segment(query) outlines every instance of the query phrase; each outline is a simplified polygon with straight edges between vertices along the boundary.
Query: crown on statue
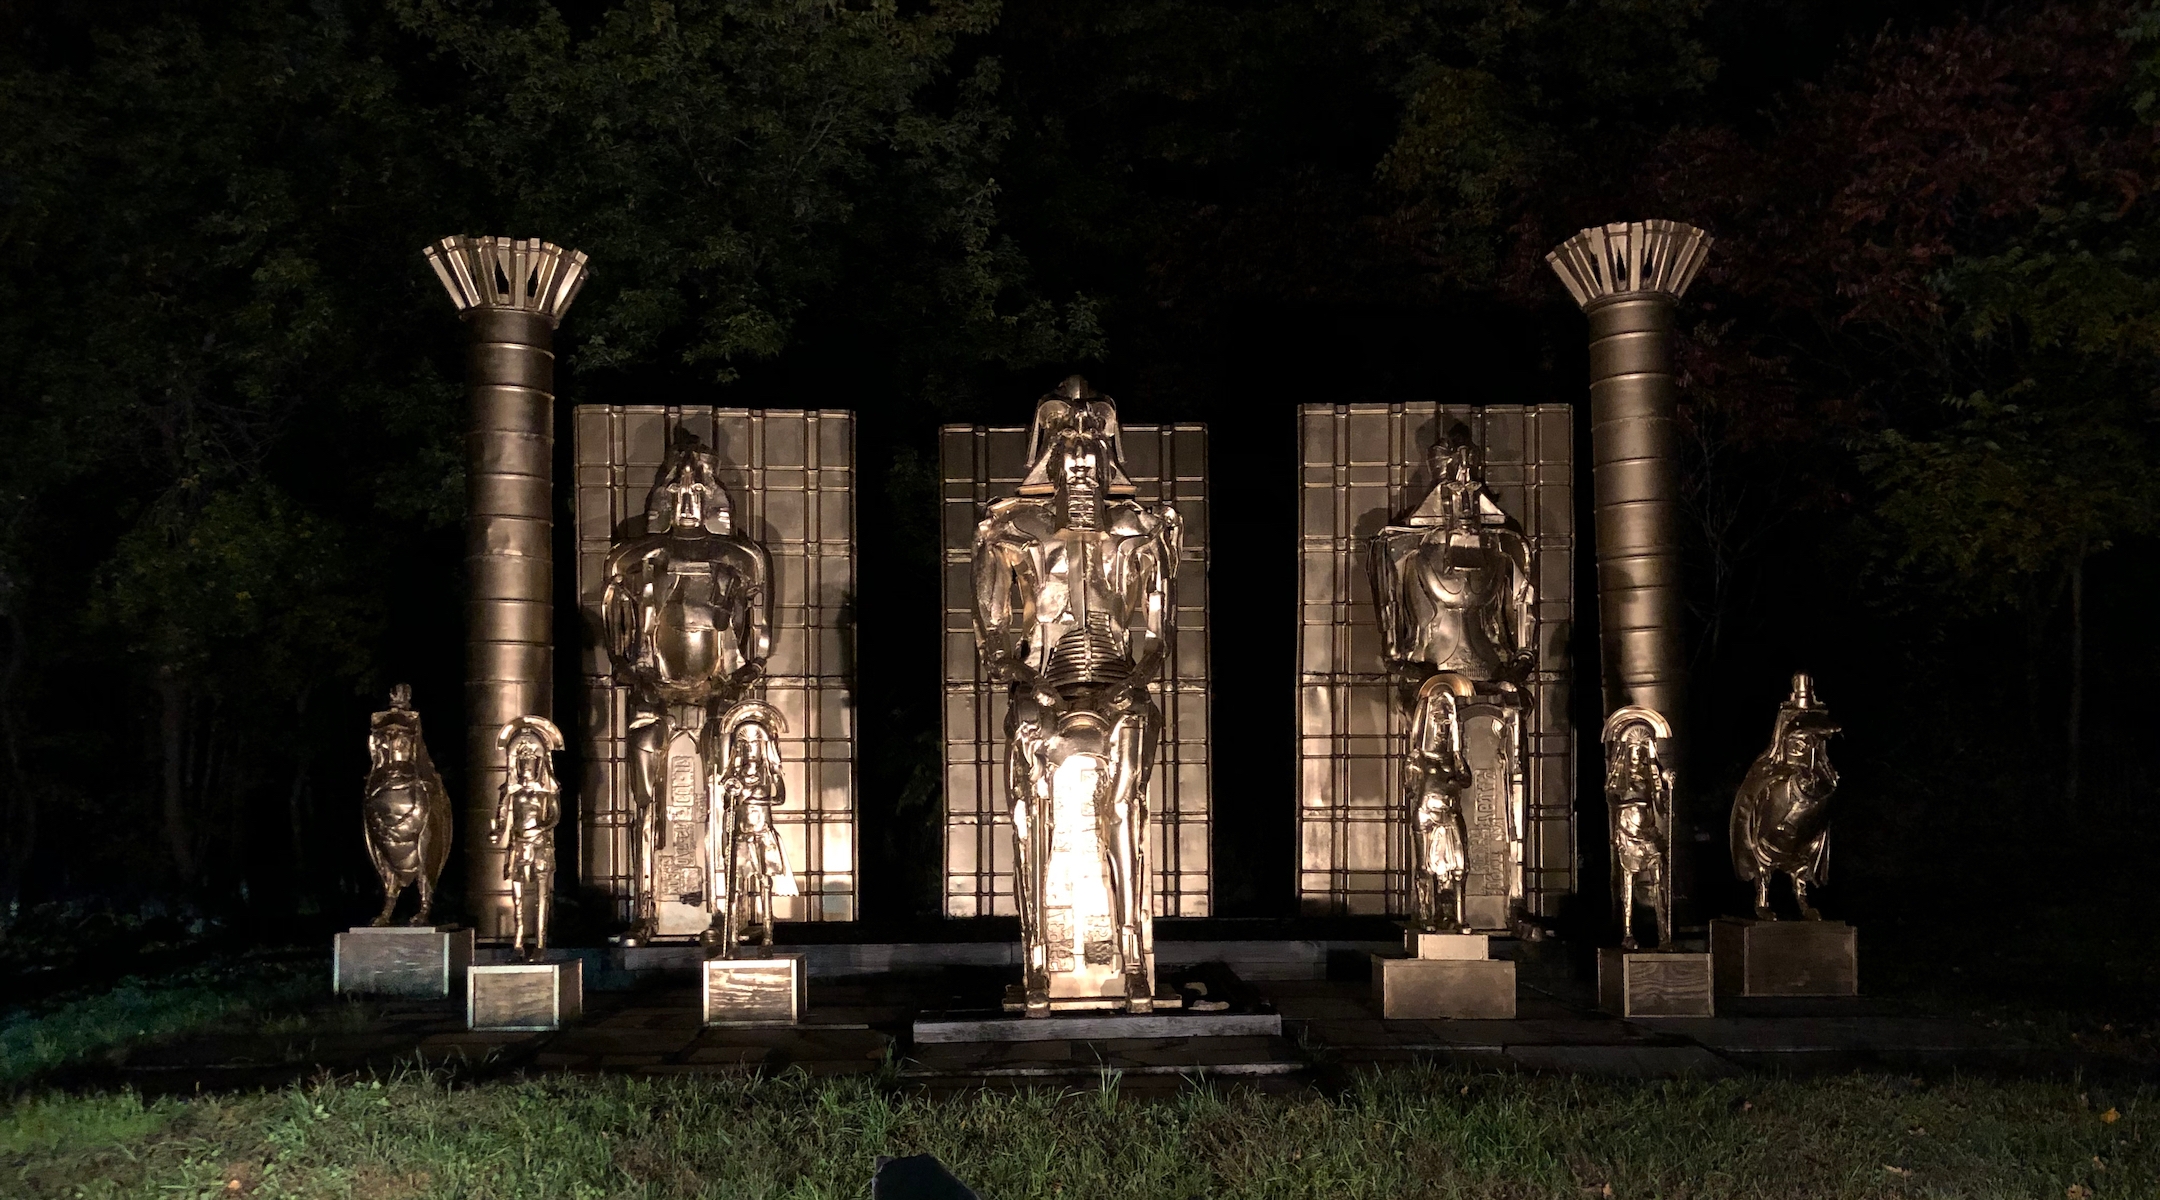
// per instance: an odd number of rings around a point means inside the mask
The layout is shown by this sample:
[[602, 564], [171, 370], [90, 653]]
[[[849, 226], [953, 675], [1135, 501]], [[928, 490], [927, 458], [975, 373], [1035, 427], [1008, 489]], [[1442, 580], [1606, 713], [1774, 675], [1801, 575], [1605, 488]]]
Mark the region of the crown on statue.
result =
[[535, 312], [556, 323], [565, 314], [587, 278], [587, 255], [540, 240], [460, 236], [446, 237], [422, 250], [461, 314], [477, 308], [511, 308]]
[[1676, 221], [1652, 220], [1614, 223], [1585, 229], [1547, 255], [1547, 261], [1580, 306], [1586, 309], [1603, 300], [1632, 294], [1663, 293], [1676, 299], [1683, 294], [1702, 265], [1714, 240], [1704, 231]]

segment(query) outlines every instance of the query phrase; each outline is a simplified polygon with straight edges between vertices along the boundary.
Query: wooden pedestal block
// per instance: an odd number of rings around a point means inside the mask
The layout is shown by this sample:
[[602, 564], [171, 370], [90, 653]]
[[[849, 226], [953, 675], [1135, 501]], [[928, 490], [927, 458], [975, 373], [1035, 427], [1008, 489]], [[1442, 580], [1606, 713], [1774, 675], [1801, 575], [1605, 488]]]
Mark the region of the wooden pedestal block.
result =
[[1716, 989], [1719, 994], [1749, 997], [1794, 996], [1857, 996], [1857, 931], [1841, 921], [1763, 921], [1723, 918], [1712, 921], [1712, 950], [1716, 960]]
[[728, 958], [704, 960], [702, 993], [703, 1023], [708, 1026], [792, 1025], [799, 1022], [807, 1007], [807, 956], [800, 954], [782, 954], [761, 958]]
[[1714, 1015], [1712, 954], [1669, 951], [1627, 951], [1611, 948], [1600, 949], [1598, 980], [1601, 1009], [1625, 1018], [1650, 1017], [1705, 1017]]
[[475, 965], [467, 973], [467, 1004], [468, 1028], [476, 1030], [553, 1031], [582, 1016], [582, 960], [575, 959], [559, 962]]
[[1372, 987], [1385, 1019], [1512, 1019], [1516, 1013], [1516, 964], [1511, 961], [1459, 958], [1400, 958], [1375, 956], [1372, 961]]
[[357, 927], [334, 936], [333, 991], [342, 994], [374, 994], [447, 999], [461, 983], [473, 956], [474, 934], [470, 929], [411, 927]]

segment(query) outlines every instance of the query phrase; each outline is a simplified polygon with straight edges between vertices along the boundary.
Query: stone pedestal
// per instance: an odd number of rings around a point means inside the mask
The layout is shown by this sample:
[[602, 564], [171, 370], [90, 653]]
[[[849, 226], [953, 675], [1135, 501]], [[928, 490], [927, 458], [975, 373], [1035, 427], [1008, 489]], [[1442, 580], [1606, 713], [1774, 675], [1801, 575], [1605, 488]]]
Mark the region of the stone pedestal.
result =
[[777, 954], [759, 958], [724, 958], [704, 960], [701, 992], [703, 1023], [708, 1026], [756, 1026], [797, 1024], [807, 1008], [807, 956], [800, 954]]
[[1599, 951], [1598, 990], [1601, 1009], [1624, 1018], [1653, 1017], [1706, 1017], [1714, 1015], [1712, 954], [1661, 950], [1633, 951], [1608, 948]]
[[476, 965], [467, 972], [467, 1027], [476, 1030], [528, 1031], [555, 1031], [582, 1015], [583, 976], [581, 959], [556, 962]]
[[334, 937], [333, 990], [341, 994], [370, 994], [433, 998], [453, 997], [473, 957], [474, 931], [447, 927], [355, 927]]
[[1405, 947], [1410, 957], [1375, 955], [1372, 961], [1372, 987], [1385, 1019], [1512, 1019], [1516, 1013], [1516, 963], [1489, 959], [1488, 935], [1405, 932]]
[[1858, 995], [1856, 930], [1841, 921], [1761, 921], [1721, 917], [1711, 923], [1712, 950], [1716, 960], [1716, 989], [1719, 994], [1748, 997], [1853, 996]]

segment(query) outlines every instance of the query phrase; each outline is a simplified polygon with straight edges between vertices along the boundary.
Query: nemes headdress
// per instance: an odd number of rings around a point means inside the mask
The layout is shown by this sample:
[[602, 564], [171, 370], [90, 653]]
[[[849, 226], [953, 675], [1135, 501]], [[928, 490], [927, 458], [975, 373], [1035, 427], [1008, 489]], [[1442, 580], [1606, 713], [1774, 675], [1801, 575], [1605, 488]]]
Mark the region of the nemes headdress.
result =
[[701, 497], [701, 525], [709, 533], [726, 534], [733, 532], [732, 500], [719, 475], [720, 461], [717, 454], [688, 429], [677, 426], [667, 455], [647, 499], [646, 528], [649, 533], [660, 533], [673, 527], [679, 501], [676, 493], [669, 485], [685, 474]]
[[1017, 490], [1023, 496], [1048, 496], [1056, 491], [1054, 460], [1062, 447], [1075, 439], [1096, 443], [1100, 472], [1108, 495], [1137, 495], [1137, 489], [1122, 469], [1122, 448], [1114, 401], [1095, 392], [1082, 377], [1075, 375], [1062, 382], [1057, 389], [1040, 400], [1029, 433], [1028, 456], [1031, 469]]

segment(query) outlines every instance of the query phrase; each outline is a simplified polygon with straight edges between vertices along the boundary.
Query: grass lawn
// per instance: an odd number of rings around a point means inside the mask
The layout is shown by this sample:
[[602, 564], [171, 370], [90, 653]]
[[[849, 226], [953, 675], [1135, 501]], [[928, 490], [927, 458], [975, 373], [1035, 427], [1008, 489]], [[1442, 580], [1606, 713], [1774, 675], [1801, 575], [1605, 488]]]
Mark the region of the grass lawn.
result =
[[1285, 1097], [1195, 1085], [1173, 1100], [1121, 1098], [1114, 1079], [1091, 1091], [923, 1097], [862, 1080], [569, 1077], [459, 1087], [420, 1071], [387, 1080], [329, 1081], [267, 1093], [144, 1101], [132, 1095], [23, 1096], [0, 1116], [0, 1195], [82, 1197], [516, 1197], [865, 1197], [873, 1155], [933, 1152], [989, 1198], [1131, 1198], [1514, 1196], [2149, 1197], [2160, 1184], [2152, 1091], [2087, 1091], [2074, 1084], [1919, 1081], [1871, 1075], [1800, 1081], [1640, 1082], [1403, 1070], [1363, 1079], [1342, 1095]]

